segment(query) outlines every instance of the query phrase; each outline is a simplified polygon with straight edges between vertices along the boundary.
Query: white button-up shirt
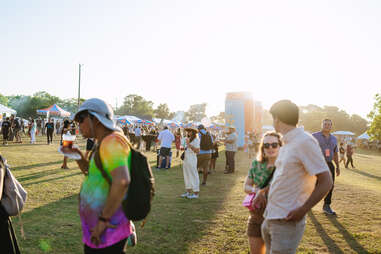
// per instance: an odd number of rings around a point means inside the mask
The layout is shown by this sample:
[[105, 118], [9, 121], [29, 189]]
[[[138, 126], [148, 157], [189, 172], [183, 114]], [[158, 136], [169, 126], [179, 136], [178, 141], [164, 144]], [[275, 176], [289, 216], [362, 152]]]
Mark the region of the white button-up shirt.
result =
[[267, 206], [264, 215], [264, 219], [282, 219], [286, 218], [289, 212], [303, 205], [310, 196], [315, 187], [317, 174], [322, 173], [329, 170], [316, 139], [302, 129], [295, 128], [284, 135], [282, 139], [284, 143], [280, 149], [278, 157], [275, 163], [276, 169], [270, 187]]

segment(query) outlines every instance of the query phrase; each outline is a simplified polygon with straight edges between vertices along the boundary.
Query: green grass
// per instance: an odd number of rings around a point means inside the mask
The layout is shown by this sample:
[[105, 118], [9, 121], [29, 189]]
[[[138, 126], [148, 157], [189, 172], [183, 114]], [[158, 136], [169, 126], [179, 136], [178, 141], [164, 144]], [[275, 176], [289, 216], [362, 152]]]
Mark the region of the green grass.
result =
[[[128, 249], [128, 253], [247, 253], [248, 247], [245, 231], [248, 214], [248, 210], [240, 205], [245, 195], [241, 189], [250, 163], [245, 153], [240, 152], [236, 158], [238, 172], [233, 175], [223, 175], [225, 158], [222, 151], [217, 162], [217, 172], [209, 176], [207, 185], [201, 187], [200, 200], [188, 200], [178, 197], [185, 190], [180, 159], [174, 159], [172, 170], [164, 171], [154, 171], [156, 179], [156, 195], [154, 199], [152, 211], [144, 228], [137, 224], [138, 246]], [[20, 223], [17, 217], [13, 219], [23, 253], [82, 253], [81, 229], [78, 211], [78, 194], [83, 177], [73, 161], [69, 163], [70, 170], [61, 170], [62, 156], [57, 152], [58, 141], [53, 145], [47, 146], [43, 138], [39, 136], [37, 145], [21, 144], [11, 144], [6, 147], [0, 145], [0, 151], [8, 160], [12, 167], [14, 174], [28, 191], [28, 199], [22, 218], [26, 239], [20, 237]], [[342, 174], [336, 181], [332, 207], [337, 211], [339, 217], [328, 217], [321, 212], [321, 202], [308, 213], [306, 231], [297, 253], [381, 253], [381, 157], [379, 152], [359, 150], [353, 158], [357, 169], [346, 169], [342, 166]], [[152, 167], [156, 161], [156, 155], [150, 152], [148, 154]], [[84, 143], [81, 139], [80, 146], [84, 148]]]

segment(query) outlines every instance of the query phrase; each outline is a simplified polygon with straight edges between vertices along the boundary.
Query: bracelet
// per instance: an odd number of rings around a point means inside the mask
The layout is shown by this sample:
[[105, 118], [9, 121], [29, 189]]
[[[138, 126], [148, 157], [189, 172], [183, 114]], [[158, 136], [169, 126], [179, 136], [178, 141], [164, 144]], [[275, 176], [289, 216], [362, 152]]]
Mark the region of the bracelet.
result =
[[105, 223], [110, 222], [110, 218], [106, 218], [102, 216], [99, 216], [98, 219], [100, 221], [105, 222], [107, 222]]

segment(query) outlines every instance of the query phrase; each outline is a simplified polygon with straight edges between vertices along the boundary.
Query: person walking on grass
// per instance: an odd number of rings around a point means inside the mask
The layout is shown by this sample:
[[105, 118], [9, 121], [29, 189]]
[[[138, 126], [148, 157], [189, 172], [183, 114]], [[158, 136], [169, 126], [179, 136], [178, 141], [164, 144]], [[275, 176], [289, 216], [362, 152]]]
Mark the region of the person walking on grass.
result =
[[345, 168], [348, 168], [349, 164], [350, 162], [353, 169], [354, 168], [355, 168], [353, 164], [353, 157], [352, 159], [353, 153], [353, 148], [351, 144], [348, 144], [347, 147], [347, 152], [346, 150], [347, 157], [347, 161], [345, 165]]
[[[244, 185], [244, 191], [248, 194], [254, 194], [258, 192], [258, 190], [265, 188], [269, 183], [273, 175], [275, 168], [274, 164], [279, 152], [279, 150], [282, 145], [281, 138], [279, 134], [275, 132], [266, 132], [260, 143], [260, 149], [257, 156], [253, 161]], [[250, 210], [250, 215], [248, 221], [247, 232], [250, 250], [250, 254], [264, 254], [266, 250], [261, 231], [261, 227], [263, 220], [263, 214], [265, 207], [257, 210], [254, 206], [254, 210]]]
[[225, 140], [225, 146], [226, 164], [224, 174], [234, 173], [235, 169], [235, 154], [237, 151], [237, 144], [238, 136], [235, 130], [235, 126], [230, 126], [228, 130], [227, 137]]
[[54, 127], [54, 123], [52, 118], [50, 118], [48, 122], [45, 124], [44, 129], [46, 128], [47, 140], [47, 145], [52, 144], [53, 139]]
[[[322, 123], [322, 131], [318, 132], [312, 134], [318, 142], [322, 153], [329, 168], [332, 178], [333, 184], [335, 181], [335, 175], [338, 176], [340, 175], [340, 169], [339, 165], [338, 152], [337, 141], [336, 137], [331, 134], [330, 133], [332, 129], [332, 121], [329, 119], [324, 119]], [[332, 215], [336, 215], [335, 211], [331, 209], [332, 196], [334, 187], [334, 184], [331, 189], [327, 195], [324, 200], [323, 211], [327, 214]], [[332, 161], [334, 161], [336, 165], [336, 174], [335, 171], [335, 167]]]
[[199, 197], [200, 184], [199, 177], [197, 169], [197, 155], [200, 150], [200, 141], [197, 134], [199, 130], [192, 128], [186, 128], [185, 131], [187, 132], [186, 141], [186, 148], [184, 157], [183, 170], [184, 180], [186, 192], [180, 196], [191, 199], [194, 199]]
[[213, 150], [213, 143], [214, 141], [210, 133], [205, 129], [204, 124], [203, 126], [202, 124], [198, 126], [200, 143], [200, 151], [198, 155], [197, 156], [197, 168], [202, 172], [203, 176], [202, 185], [206, 185], [207, 178], [209, 173], [209, 166]]
[[343, 162], [345, 167], [346, 163], [345, 156], [345, 150], [344, 145], [341, 141], [339, 149], [340, 160], [339, 161], [340, 164], [343, 160]]
[[216, 135], [213, 135], [213, 151], [211, 157], [209, 168], [209, 172], [216, 172], [216, 163], [217, 159], [219, 156], [218, 146], [219, 146], [218, 142], [217, 137]]
[[175, 133], [174, 136], [175, 136], [175, 140], [176, 154], [176, 158], [178, 158], [180, 153], [181, 147], [181, 142], [182, 136], [180, 128], [178, 128]]
[[101, 170], [97, 167], [93, 156], [88, 160], [82, 152], [77, 148], [71, 148], [72, 152], [77, 152], [82, 158], [76, 162], [85, 176], [82, 185], [79, 196], [79, 212], [82, 226], [84, 249], [84, 254], [98, 254], [96, 253], [118, 254], [125, 253], [124, 251], [127, 240], [130, 236], [135, 237], [133, 232], [132, 225], [125, 215], [122, 208], [122, 202], [125, 197], [130, 182], [131, 154], [131, 145], [121, 131], [117, 128], [113, 118], [113, 112], [111, 106], [107, 104], [102, 100], [94, 98], [86, 101], [80, 106], [79, 110], [74, 117], [75, 121], [79, 123], [79, 128], [84, 138], [96, 138], [99, 154], [105, 173], [111, 177], [111, 185], [102, 175]]
[[35, 144], [36, 143], [36, 139], [37, 125], [34, 119], [31, 120], [30, 136], [31, 140], [30, 141], [31, 144]]
[[3, 145], [7, 145], [8, 143], [9, 134], [11, 126], [11, 124], [9, 120], [9, 117], [8, 117], [2, 122], [1, 129], [3, 137]]
[[163, 130], [159, 134], [158, 139], [161, 143], [160, 153], [159, 158], [159, 164], [157, 168], [160, 169], [161, 167], [162, 161], [164, 157], [166, 159], [166, 163], [165, 168], [168, 169], [169, 169], [170, 158], [171, 148], [172, 144], [175, 139], [174, 136], [169, 130], [167, 126], [165, 126]]
[[[272, 105], [270, 112], [273, 118], [273, 123], [275, 130], [283, 135], [282, 139], [283, 145], [279, 152], [275, 165], [276, 169], [274, 173], [273, 178], [269, 186], [258, 191], [253, 202], [253, 207], [257, 207], [262, 208], [266, 206], [264, 214], [264, 221], [261, 228], [262, 236], [266, 246], [266, 253], [273, 254], [277, 253], [288, 254], [296, 253], [296, 250], [304, 234], [305, 226], [306, 213], [323, 198], [332, 186], [332, 179], [328, 167], [322, 154], [316, 139], [302, 129], [296, 127], [299, 119], [299, 109], [295, 104], [288, 100], [281, 100]], [[268, 198], [265, 197], [268, 192]]]
[[[70, 121], [67, 119], [66, 118], [63, 122], [63, 124], [61, 130], [61, 138], [60, 143], [62, 146], [63, 140], [63, 135], [70, 131]], [[69, 169], [67, 165], [67, 160], [69, 159], [65, 156], [64, 157], [62, 166], [61, 164], [61, 169]]]

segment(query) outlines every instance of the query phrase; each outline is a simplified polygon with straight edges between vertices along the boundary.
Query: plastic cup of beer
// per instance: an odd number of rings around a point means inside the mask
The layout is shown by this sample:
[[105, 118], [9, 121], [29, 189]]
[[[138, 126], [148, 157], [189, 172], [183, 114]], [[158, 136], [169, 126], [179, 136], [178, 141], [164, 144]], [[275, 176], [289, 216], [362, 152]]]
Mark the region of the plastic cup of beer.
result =
[[63, 140], [62, 147], [65, 148], [66, 148], [66, 147], [71, 149], [76, 138], [76, 136], [74, 135], [72, 135], [69, 133], [62, 135]]

